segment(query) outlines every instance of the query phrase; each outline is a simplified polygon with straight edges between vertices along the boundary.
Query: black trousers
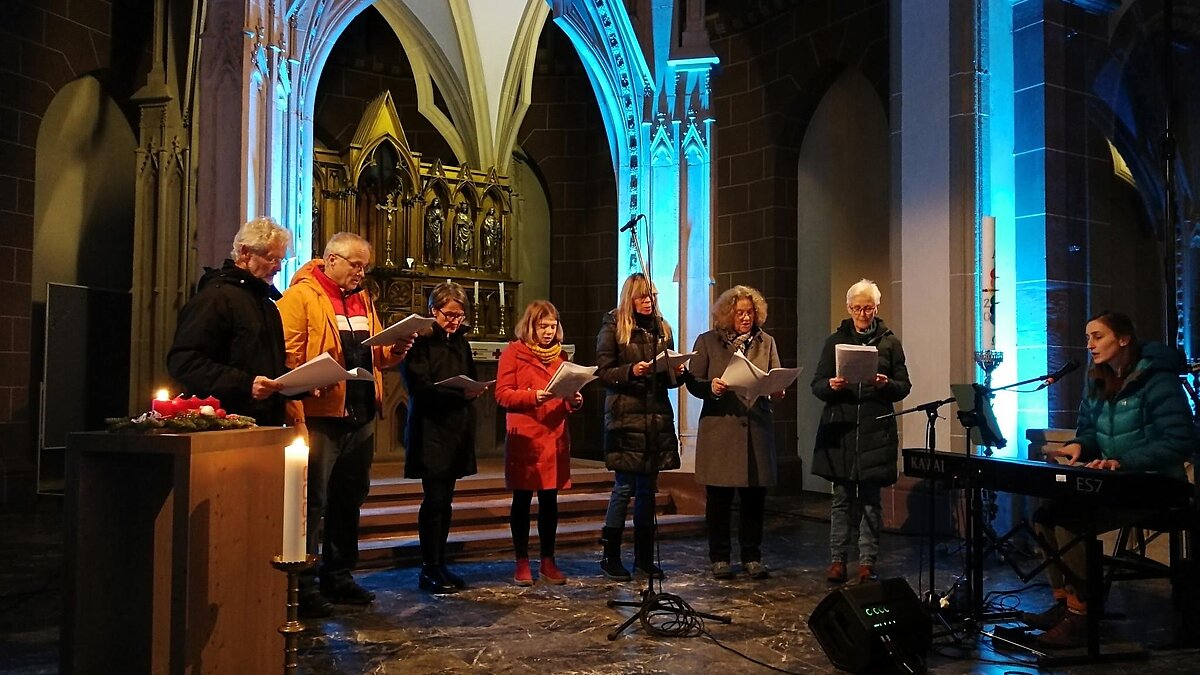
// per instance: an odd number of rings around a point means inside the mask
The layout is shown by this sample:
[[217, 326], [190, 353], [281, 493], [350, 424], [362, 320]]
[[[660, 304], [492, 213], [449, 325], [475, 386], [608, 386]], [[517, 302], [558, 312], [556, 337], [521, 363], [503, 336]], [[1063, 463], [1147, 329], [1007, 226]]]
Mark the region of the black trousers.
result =
[[[321, 557], [319, 574], [322, 585], [335, 586], [348, 582], [358, 559], [360, 509], [368, 496], [374, 447], [374, 423], [356, 424], [333, 418], [310, 418], [307, 422], [310, 448], [307, 497], [307, 553], [317, 555], [319, 543]], [[301, 586], [306, 593], [314, 590], [317, 570], [310, 570], [301, 576]]]
[[761, 546], [763, 535], [766, 487], [729, 487], [708, 485], [706, 489], [706, 520], [708, 529], [710, 562], [729, 562], [732, 549], [731, 540], [732, 508], [735, 492], [740, 500], [738, 535], [742, 563], [761, 561]]
[[445, 564], [445, 550], [450, 527], [452, 511], [452, 503], [456, 482], [456, 478], [422, 478], [423, 497], [418, 516], [418, 533], [423, 564], [428, 566]]

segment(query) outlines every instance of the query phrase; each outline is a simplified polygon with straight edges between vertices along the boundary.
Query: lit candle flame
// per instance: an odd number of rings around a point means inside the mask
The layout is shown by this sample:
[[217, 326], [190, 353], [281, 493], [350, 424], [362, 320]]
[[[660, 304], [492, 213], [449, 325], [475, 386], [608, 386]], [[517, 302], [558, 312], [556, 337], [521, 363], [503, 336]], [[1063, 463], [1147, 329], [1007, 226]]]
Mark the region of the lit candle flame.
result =
[[170, 396], [167, 389], [158, 389], [155, 395], [155, 400], [162, 401], [166, 401], [170, 400]]

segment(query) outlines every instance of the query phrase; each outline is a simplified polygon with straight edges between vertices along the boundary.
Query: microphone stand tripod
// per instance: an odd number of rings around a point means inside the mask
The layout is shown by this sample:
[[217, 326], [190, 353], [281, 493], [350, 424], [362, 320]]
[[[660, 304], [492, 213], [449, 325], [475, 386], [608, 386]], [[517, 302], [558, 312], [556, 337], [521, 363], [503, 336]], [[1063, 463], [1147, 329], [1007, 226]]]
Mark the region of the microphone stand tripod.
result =
[[[929, 611], [940, 620], [943, 625], [953, 633], [941, 612], [941, 597], [935, 590], [936, 520], [935, 515], [936, 495], [929, 482], [927, 512], [927, 568], [929, 583], [929, 589], [922, 599]], [[878, 416], [877, 420], [899, 417], [916, 412], [924, 412], [926, 416], [926, 439], [925, 449], [932, 453], [936, 451], [936, 421], [939, 417], [938, 411], [942, 406], [955, 401], [954, 396], [921, 404], [914, 407]], [[954, 635], [957, 643], [958, 636]]]
[[[649, 359], [652, 363], [645, 394], [647, 401], [645, 407], [647, 419], [648, 446], [656, 450], [657, 426], [652, 422], [655, 413], [650, 412], [650, 402], [655, 400], [658, 376], [657, 369], [653, 364], [661, 341], [661, 320], [657, 300], [656, 288], [652, 280], [647, 259], [643, 254], [638, 237], [637, 222], [645, 216], [640, 214], [631, 219], [622, 230], [629, 229], [636, 257], [650, 288], [651, 314], [654, 318], [651, 336], [654, 352]], [[655, 574], [647, 573], [647, 587], [641, 591], [641, 601], [628, 601], [608, 600], [607, 607], [630, 607], [637, 608], [636, 612], [607, 634], [608, 641], [613, 641], [636, 621], [640, 621], [647, 628], [651, 627], [651, 617], [657, 613], [677, 612], [682, 608], [690, 609], [677, 595], [661, 593], [662, 583], [660, 579], [658, 592], [654, 588]], [[656, 565], [661, 565], [657, 536], [657, 511], [652, 507], [654, 539], [651, 543]], [[727, 624], [733, 620], [728, 616], [691, 611], [694, 616]], [[636, 509], [642, 505], [635, 503], [635, 533], [636, 529]], [[668, 374], [673, 377], [668, 361]], [[634, 570], [637, 566], [635, 557]]]

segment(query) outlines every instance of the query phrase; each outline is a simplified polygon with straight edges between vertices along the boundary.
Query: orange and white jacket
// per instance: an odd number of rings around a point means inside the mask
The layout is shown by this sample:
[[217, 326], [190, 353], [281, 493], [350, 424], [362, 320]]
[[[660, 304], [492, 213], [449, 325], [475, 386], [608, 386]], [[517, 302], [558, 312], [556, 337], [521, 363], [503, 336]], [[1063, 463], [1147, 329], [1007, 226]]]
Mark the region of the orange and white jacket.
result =
[[[324, 269], [324, 259], [313, 259], [298, 270], [277, 305], [283, 323], [287, 368], [294, 368], [326, 352], [344, 367], [345, 359], [333, 304], [313, 274], [314, 269]], [[346, 382], [342, 381], [323, 389], [320, 396], [308, 396], [300, 401], [289, 401], [286, 416], [288, 424], [302, 425], [307, 417], [345, 417]], [[403, 359], [404, 354], [390, 345], [383, 347], [372, 347], [372, 356], [376, 395], [376, 408], [380, 418], [384, 417], [382, 406], [383, 391], [381, 370], [395, 366]], [[380, 332], [383, 327], [375, 310], [373, 299], [363, 290], [371, 335]]]

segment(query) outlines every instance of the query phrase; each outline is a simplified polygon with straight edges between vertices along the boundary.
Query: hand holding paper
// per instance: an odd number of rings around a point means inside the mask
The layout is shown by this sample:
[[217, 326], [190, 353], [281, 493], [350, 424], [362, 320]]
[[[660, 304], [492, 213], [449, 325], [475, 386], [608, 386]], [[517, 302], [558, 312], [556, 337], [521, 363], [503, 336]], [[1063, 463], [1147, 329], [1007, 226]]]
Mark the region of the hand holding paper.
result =
[[383, 346], [405, 342], [415, 333], [419, 333], [427, 329], [435, 323], [434, 318], [421, 316], [417, 314], [412, 314], [362, 342], [363, 346]]
[[835, 350], [836, 375], [844, 380], [849, 384], [871, 384], [875, 381], [878, 368], [878, 349], [873, 346], [837, 344]]
[[357, 380], [374, 381], [374, 376], [371, 370], [359, 367], [352, 370], [345, 369], [326, 352], [302, 365], [275, 379], [275, 383], [280, 386], [279, 392], [286, 396], [291, 396], [307, 390], [318, 389], [345, 380]]
[[660, 352], [653, 361], [654, 367], [654, 372], [665, 372], [668, 368], [675, 371], [681, 365], [685, 365], [697, 352], [680, 353], [670, 349]]
[[572, 399], [584, 385], [597, 378], [594, 374], [597, 369], [597, 366], [583, 366], [567, 361], [563, 361], [545, 388], [557, 398]]
[[496, 382], [493, 379], [485, 382], [480, 382], [464, 375], [458, 375], [453, 377], [445, 379], [436, 383], [436, 386], [443, 387], [460, 391], [463, 397], [469, 399], [475, 398], [481, 394]]
[[721, 377], [728, 389], [733, 390], [750, 405], [759, 398], [783, 391], [794, 382], [801, 372], [802, 368], [774, 368], [766, 373], [752, 363], [741, 352], [736, 352]]

